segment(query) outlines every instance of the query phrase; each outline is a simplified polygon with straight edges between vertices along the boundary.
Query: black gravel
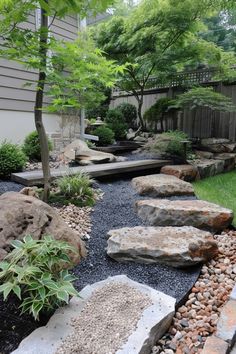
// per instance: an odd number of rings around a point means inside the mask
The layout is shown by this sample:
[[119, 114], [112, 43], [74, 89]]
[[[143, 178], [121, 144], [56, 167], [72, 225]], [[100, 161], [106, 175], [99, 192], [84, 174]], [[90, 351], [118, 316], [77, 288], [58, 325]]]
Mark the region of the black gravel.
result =
[[194, 267], [188, 270], [176, 269], [162, 265], [147, 265], [132, 263], [118, 263], [107, 256], [105, 251], [107, 244], [106, 236], [108, 231], [115, 228], [127, 227], [131, 227], [139, 225], [145, 225], [139, 217], [134, 213], [133, 205], [135, 201], [143, 198], [136, 194], [130, 184], [130, 179], [98, 183], [104, 194], [103, 199], [97, 203], [92, 214], [92, 230], [88, 244], [89, 255], [73, 270], [78, 278], [76, 285], [80, 291], [84, 286], [105, 279], [110, 276], [125, 274], [131, 279], [150, 286], [176, 298], [180, 304], [195, 282], [199, 275], [200, 267]]
[[0, 180], [0, 195], [4, 193], [9, 191], [13, 191], [17, 192], [21, 190], [24, 186], [20, 184], [14, 182], [8, 181], [6, 181]]

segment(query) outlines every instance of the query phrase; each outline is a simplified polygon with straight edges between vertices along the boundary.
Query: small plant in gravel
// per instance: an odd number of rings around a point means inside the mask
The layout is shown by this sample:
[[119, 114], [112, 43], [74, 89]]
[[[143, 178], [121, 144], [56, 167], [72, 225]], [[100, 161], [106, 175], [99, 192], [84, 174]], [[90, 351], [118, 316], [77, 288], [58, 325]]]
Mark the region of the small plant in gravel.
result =
[[[29, 134], [26, 137], [22, 148], [24, 152], [28, 157], [30, 160], [41, 161], [41, 154], [39, 138], [38, 133], [37, 131], [34, 131]], [[49, 151], [53, 150], [52, 149], [52, 143], [48, 138], [48, 143]]]
[[86, 206], [84, 205], [92, 206], [95, 201], [95, 192], [91, 185], [93, 181], [89, 176], [89, 175], [84, 172], [80, 172], [74, 175], [70, 174], [56, 180], [56, 185], [57, 191], [50, 197], [52, 202], [58, 202], [67, 205], [71, 203], [78, 206]]
[[98, 145], [101, 146], [112, 144], [114, 141], [114, 137], [115, 135], [113, 131], [109, 127], [103, 126], [99, 126], [101, 127], [96, 128], [93, 133], [100, 138], [99, 139]]
[[22, 171], [25, 166], [27, 161], [27, 157], [18, 145], [10, 143], [6, 141], [4, 141], [0, 146], [0, 178], [7, 178], [12, 174], [10, 173], [18, 172]]
[[68, 255], [69, 252], [77, 253], [75, 249], [67, 243], [63, 241], [59, 241], [50, 236], [45, 236], [40, 240], [35, 240], [29, 235], [24, 237], [23, 241], [15, 240], [12, 243], [13, 249], [4, 260], [0, 264], [0, 292], [3, 293], [4, 300], [7, 300], [9, 294], [13, 293], [22, 301], [21, 305], [22, 313], [26, 312], [32, 314], [35, 320], [38, 320], [40, 312], [50, 312], [62, 305], [69, 302], [70, 296], [78, 296], [78, 292], [75, 289], [72, 283], [75, 279], [65, 268], [73, 267], [73, 265]]

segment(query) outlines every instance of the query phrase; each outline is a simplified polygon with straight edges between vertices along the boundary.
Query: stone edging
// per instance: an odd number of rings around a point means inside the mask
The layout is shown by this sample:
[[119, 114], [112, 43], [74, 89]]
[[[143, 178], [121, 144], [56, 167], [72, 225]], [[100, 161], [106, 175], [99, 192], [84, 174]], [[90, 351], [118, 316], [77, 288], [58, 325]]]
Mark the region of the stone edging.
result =
[[236, 341], [236, 285], [235, 285], [230, 295], [230, 298], [224, 306], [221, 312], [217, 325], [217, 329], [215, 335], [208, 337], [206, 341], [203, 349], [201, 354], [229, 354]]

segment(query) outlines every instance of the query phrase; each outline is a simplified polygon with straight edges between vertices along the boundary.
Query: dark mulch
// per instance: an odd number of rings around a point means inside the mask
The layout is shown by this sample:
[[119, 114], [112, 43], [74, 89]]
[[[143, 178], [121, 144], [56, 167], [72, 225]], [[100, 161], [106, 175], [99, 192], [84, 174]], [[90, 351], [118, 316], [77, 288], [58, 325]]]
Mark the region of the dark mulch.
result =
[[0, 296], [0, 320], [1, 318], [0, 327], [0, 354], [8, 354], [17, 348], [21, 341], [32, 332], [32, 331], [41, 326], [44, 326], [49, 320], [50, 316], [41, 316], [40, 321], [35, 321], [32, 316], [25, 314], [21, 314], [21, 310], [19, 309], [20, 303], [18, 299], [14, 296], [10, 296], [7, 302], [4, 302], [2, 296]]

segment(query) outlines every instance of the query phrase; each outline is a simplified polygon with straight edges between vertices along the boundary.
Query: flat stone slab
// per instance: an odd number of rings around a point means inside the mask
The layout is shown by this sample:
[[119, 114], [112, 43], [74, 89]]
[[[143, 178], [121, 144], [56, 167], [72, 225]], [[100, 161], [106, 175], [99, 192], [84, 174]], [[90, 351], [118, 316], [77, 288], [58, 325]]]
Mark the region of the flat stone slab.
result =
[[209, 337], [208, 337], [206, 341], [203, 349], [201, 352], [201, 354], [227, 354], [228, 352], [228, 344], [223, 340], [213, 335]]
[[165, 197], [179, 195], [194, 195], [194, 191], [192, 185], [189, 183], [181, 180], [177, 177], [163, 174], [155, 174], [139, 177], [132, 179], [132, 185], [135, 190], [141, 195], [146, 195], [154, 197]]
[[226, 172], [231, 171], [235, 169], [236, 158], [236, 154], [230, 153], [219, 153], [221, 154], [216, 154], [214, 155], [214, 159], [221, 160], [223, 160], [224, 164], [224, 171]]
[[197, 168], [193, 166], [188, 164], [183, 164], [185, 165], [167, 165], [162, 167], [161, 170], [161, 174], [172, 175], [182, 180], [189, 182], [193, 181], [197, 178], [198, 174], [198, 172]]
[[233, 219], [233, 211], [222, 207], [216, 204], [200, 200], [175, 200], [171, 201], [166, 199], [152, 199], [148, 200], [140, 200], [135, 203], [135, 210], [140, 217], [151, 225], [158, 226], [191, 226], [212, 231], [218, 231], [223, 230], [229, 226]]
[[[61, 352], [60, 347], [67, 337], [74, 332], [72, 321], [75, 318], [79, 317], [83, 309], [85, 309], [87, 304], [94, 292], [112, 283], [128, 285], [149, 298], [151, 303], [142, 313], [135, 328], [125, 341], [115, 353], [119, 354], [136, 353], [149, 354], [153, 346], [162, 336], [170, 326], [175, 310], [175, 299], [161, 292], [155, 290], [148, 286], [132, 281], [124, 275], [118, 275], [94, 284], [86, 286], [80, 293], [81, 298], [77, 298], [73, 297], [69, 305], [56, 311], [46, 326], [39, 328], [30, 334], [27, 338], [23, 340], [18, 348], [11, 354], [54, 354], [58, 351]], [[129, 316], [129, 298], [125, 299], [124, 303], [125, 309], [123, 309], [125, 316]], [[109, 353], [104, 348], [100, 348], [95, 354], [102, 354]], [[102, 321], [103, 317], [99, 317], [97, 324], [97, 330], [103, 325]], [[116, 316], [115, 312], [111, 310], [111, 320]], [[89, 327], [89, 318], [85, 325], [86, 332]], [[116, 329], [113, 334], [114, 338], [118, 338]], [[93, 339], [96, 333], [91, 333], [91, 344]], [[78, 340], [78, 349], [80, 344]], [[125, 294], [120, 294], [125, 297]], [[102, 340], [106, 340], [104, 337]]]
[[210, 233], [190, 226], [178, 227], [151, 227], [138, 226], [131, 228], [127, 227], [109, 231], [108, 234], [108, 239], [107, 254], [112, 258], [120, 262], [127, 262], [131, 261], [139, 263], [160, 263], [175, 267], [188, 267], [200, 263], [206, 262], [217, 254], [218, 248]]

